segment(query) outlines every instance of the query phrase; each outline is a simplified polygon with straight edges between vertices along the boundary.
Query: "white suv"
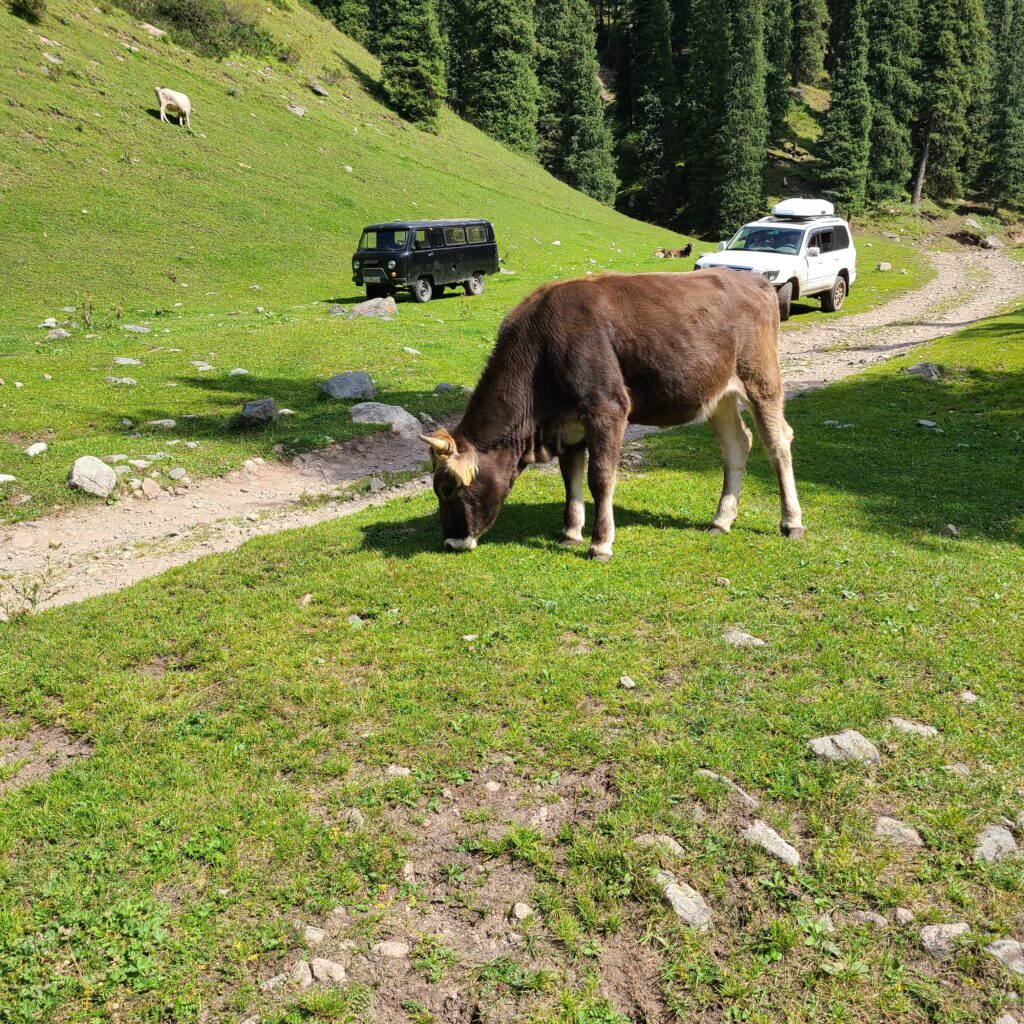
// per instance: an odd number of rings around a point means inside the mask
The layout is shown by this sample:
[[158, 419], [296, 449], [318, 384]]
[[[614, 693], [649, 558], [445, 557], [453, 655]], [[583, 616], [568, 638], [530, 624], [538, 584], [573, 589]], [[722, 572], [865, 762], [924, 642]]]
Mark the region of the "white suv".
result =
[[781, 319], [788, 320], [792, 299], [820, 295], [823, 310], [830, 312], [838, 310], [856, 279], [856, 253], [849, 224], [834, 215], [834, 205], [824, 200], [790, 199], [775, 205], [771, 215], [745, 225], [727, 242], [721, 243], [719, 252], [702, 254], [696, 263], [696, 269], [725, 266], [732, 269], [758, 272], [775, 284], [778, 294]]

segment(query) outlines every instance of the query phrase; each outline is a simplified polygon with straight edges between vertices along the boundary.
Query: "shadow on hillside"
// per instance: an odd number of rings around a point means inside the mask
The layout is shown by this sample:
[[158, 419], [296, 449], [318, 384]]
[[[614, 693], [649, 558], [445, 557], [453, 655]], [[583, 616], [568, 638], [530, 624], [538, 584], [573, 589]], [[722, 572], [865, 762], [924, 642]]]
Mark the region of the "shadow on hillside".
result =
[[370, 76], [360, 67], [345, 56], [341, 56], [341, 60], [349, 73], [356, 79], [367, 94], [381, 102], [386, 100], [380, 82]]

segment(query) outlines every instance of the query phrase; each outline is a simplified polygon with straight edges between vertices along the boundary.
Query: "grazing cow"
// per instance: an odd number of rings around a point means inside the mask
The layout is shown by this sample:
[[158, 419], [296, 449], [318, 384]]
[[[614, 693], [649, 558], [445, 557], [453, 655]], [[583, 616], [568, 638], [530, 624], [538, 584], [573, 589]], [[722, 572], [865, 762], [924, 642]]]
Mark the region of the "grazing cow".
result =
[[190, 101], [188, 96], [182, 93], [162, 87], [156, 87], [155, 91], [160, 109], [160, 120], [166, 123], [170, 123], [167, 113], [179, 117], [179, 125], [185, 127], [191, 132], [190, 115], [192, 110]]
[[736, 516], [740, 488], [752, 440], [740, 414], [739, 401], [747, 403], [778, 477], [782, 505], [781, 532], [794, 538], [804, 534], [789, 449], [793, 434], [784, 417], [779, 357], [780, 322], [776, 292], [760, 275], [718, 268], [689, 273], [607, 274], [542, 286], [511, 312], [500, 328], [497, 343], [458, 427], [420, 436], [430, 447], [444, 543], [453, 550], [471, 550], [495, 520], [518, 475], [528, 464], [558, 458], [566, 489], [562, 544], [582, 544], [584, 460], [589, 453], [588, 483], [597, 508], [589, 557], [609, 561], [614, 537], [613, 495], [624, 433], [628, 422], [666, 427], [706, 419], [719, 441], [725, 468], [723, 489], [711, 530], [727, 534]]

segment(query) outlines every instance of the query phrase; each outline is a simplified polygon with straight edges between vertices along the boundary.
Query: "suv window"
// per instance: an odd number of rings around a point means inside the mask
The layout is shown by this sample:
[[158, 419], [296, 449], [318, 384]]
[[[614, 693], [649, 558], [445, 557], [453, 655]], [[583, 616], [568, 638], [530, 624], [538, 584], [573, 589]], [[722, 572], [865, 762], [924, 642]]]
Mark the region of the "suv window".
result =
[[468, 241], [471, 243], [479, 243], [487, 241], [487, 231], [485, 227], [481, 226], [470, 226], [468, 229]]
[[466, 244], [466, 232], [464, 228], [460, 227], [449, 227], [444, 230], [445, 245], [459, 245]]
[[814, 233], [809, 243], [809, 247], [817, 246], [822, 254], [833, 251], [835, 247], [834, 240], [834, 233], [833, 229], [829, 228]]
[[842, 226], [838, 226], [834, 229], [835, 235], [835, 241], [834, 248], [837, 250], [848, 248], [850, 245], [850, 239], [849, 234], [846, 228]]

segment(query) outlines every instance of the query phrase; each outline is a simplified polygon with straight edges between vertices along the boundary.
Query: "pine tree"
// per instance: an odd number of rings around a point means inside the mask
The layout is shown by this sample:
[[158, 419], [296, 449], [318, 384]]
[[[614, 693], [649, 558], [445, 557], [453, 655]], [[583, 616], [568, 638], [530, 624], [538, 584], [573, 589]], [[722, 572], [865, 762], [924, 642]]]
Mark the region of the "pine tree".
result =
[[920, 89], [917, 82], [920, 66], [918, 55], [920, 40], [918, 0], [870, 0], [868, 7], [868, 87], [871, 99], [872, 119], [870, 142], [870, 164], [868, 176], [868, 194], [871, 199], [882, 201], [900, 200], [906, 196], [913, 168], [913, 150], [911, 128], [920, 98]]
[[957, 197], [963, 194], [964, 184], [962, 169], [970, 129], [968, 115], [979, 83], [983, 81], [986, 61], [987, 30], [980, 0], [922, 0], [922, 95], [916, 134], [918, 152], [912, 199], [915, 205], [919, 203], [926, 184], [928, 193], [937, 198]]
[[389, 0], [390, 28], [381, 39], [382, 86], [389, 104], [401, 117], [429, 130], [434, 130], [445, 94], [445, 73], [442, 44], [433, 0]]
[[589, 0], [537, 0], [535, 11], [537, 27], [539, 98], [538, 131], [538, 153], [544, 166], [567, 183], [602, 202], [613, 203], [618, 186], [610, 132], [606, 124], [598, 79], [593, 14]]
[[768, 113], [770, 142], [778, 140], [785, 131], [787, 118], [790, 108], [790, 92], [793, 40], [792, 0], [765, 0], [765, 54], [767, 63], [766, 86], [766, 102]]
[[828, 42], [829, 17], [827, 0], [793, 0], [792, 17], [793, 21], [792, 80], [794, 84], [802, 82], [817, 83], [823, 76], [825, 55]]
[[994, 72], [990, 123], [987, 135], [987, 152], [981, 175], [981, 184], [984, 195], [991, 201], [994, 214], [1003, 206], [1024, 206], [1024, 0], [1002, 0], [992, 20], [994, 38]]
[[830, 104], [819, 145], [824, 161], [822, 180], [825, 191], [846, 215], [861, 210], [865, 202], [869, 163], [870, 134], [872, 121], [870, 96], [867, 83], [868, 69], [868, 40], [862, 0], [851, 0], [846, 7], [846, 20], [840, 39]]
[[449, 93], [456, 110], [483, 131], [514, 149], [532, 156], [537, 150], [538, 87], [535, 69], [536, 51], [532, 0], [444, 0], [444, 21], [447, 37]]

